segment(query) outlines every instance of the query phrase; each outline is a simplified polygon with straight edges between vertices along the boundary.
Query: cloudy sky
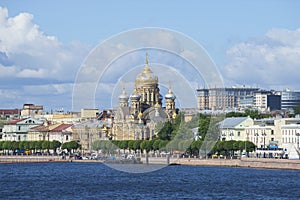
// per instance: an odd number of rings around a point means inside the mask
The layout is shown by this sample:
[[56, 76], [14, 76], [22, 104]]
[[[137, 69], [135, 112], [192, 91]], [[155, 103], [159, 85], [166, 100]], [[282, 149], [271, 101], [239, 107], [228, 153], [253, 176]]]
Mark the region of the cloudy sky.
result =
[[[147, 27], [159, 27], [178, 31], [188, 36], [203, 47], [216, 65], [223, 79], [226, 86], [237, 85], [257, 86], [262, 88], [280, 90], [287, 88], [294, 90], [300, 90], [299, 78], [300, 74], [300, 14], [299, 10], [300, 2], [292, 0], [280, 1], [271, 0], [263, 1], [258, 0], [248, 1], [191, 1], [187, 2], [174, 0], [158, 1], [73, 1], [69, 0], [61, 1], [25, 1], [3, 0], [0, 3], [0, 108], [21, 108], [24, 103], [31, 103], [44, 105], [46, 111], [62, 109], [71, 111], [73, 85], [80, 67], [91, 51], [100, 43], [116, 34], [133, 29]], [[100, 98], [94, 106], [100, 108], [107, 104]]]

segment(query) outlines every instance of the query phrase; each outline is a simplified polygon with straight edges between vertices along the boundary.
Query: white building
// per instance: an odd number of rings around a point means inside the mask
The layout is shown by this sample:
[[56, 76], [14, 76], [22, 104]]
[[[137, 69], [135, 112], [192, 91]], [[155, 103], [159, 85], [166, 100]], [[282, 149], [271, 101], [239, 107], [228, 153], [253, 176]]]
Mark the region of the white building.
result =
[[219, 125], [220, 131], [220, 139], [223, 140], [238, 140], [245, 141], [246, 139], [246, 134], [245, 129], [253, 125], [253, 119], [252, 119], [249, 117], [233, 117], [231, 118], [227, 118], [220, 122], [220, 127]]
[[299, 141], [300, 137], [300, 124], [286, 124], [288, 125], [284, 125], [281, 127], [282, 141], [282, 146], [286, 151], [289, 156], [290, 159], [299, 159], [300, 157]]
[[5, 141], [26, 141], [28, 140], [27, 135], [29, 129], [36, 126], [43, 124], [43, 122], [39, 120], [32, 118], [27, 118], [23, 119], [15, 120], [6, 125], [5, 124], [2, 130], [2, 135], [0, 138]]

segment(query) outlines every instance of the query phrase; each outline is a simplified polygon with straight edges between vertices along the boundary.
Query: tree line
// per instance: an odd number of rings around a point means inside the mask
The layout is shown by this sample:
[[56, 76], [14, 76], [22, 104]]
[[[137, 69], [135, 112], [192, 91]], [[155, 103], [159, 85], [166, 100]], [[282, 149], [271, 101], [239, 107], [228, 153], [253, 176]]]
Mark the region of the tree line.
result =
[[[195, 156], [199, 155], [199, 152], [204, 141], [198, 140], [192, 140], [194, 141], [186, 140], [179, 140], [181, 141], [175, 140], [169, 141], [165, 140], [155, 139], [153, 140], [97, 140], [92, 143], [92, 149], [97, 151], [101, 150], [102, 153], [116, 153], [117, 150], [128, 150], [131, 152], [144, 151], [149, 152], [151, 151], [156, 152], [160, 152], [164, 151], [174, 153], [186, 154], [191, 156]], [[251, 152], [255, 150], [255, 146], [252, 142], [248, 141], [236, 141], [233, 140], [229, 141], [218, 141], [210, 152], [206, 152], [209, 154], [214, 154], [229, 155], [233, 151], [239, 151], [241, 152], [246, 149], [247, 152]]]
[[72, 149], [73, 150], [80, 148], [81, 146], [78, 142], [74, 141], [66, 142], [62, 144], [61, 143], [61, 142], [55, 140], [53, 141], [49, 141], [43, 140], [41, 141], [0, 141], [0, 150], [13, 151], [15, 152], [19, 150], [29, 150], [33, 153], [37, 152], [38, 151], [43, 151], [47, 150], [48, 153], [50, 149], [51, 151], [52, 149], [55, 153], [58, 148], [64, 149], [67, 149], [69, 153]]

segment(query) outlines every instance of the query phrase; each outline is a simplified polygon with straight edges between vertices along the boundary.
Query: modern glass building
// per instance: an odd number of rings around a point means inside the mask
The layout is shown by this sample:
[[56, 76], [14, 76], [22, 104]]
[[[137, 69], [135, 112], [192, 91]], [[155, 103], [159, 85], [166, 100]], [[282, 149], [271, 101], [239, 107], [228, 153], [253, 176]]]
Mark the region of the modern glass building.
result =
[[292, 109], [297, 106], [300, 105], [300, 91], [292, 91], [290, 90], [286, 89], [281, 92], [281, 109]]

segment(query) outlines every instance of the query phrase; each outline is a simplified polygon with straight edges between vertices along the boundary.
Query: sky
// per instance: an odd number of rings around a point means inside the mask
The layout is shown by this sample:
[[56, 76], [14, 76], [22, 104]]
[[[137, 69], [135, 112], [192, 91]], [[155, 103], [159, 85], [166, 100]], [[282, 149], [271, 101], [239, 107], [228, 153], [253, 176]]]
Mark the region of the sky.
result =
[[[155, 1], [137, 1], [133, 0], [115, 1], [75, 1], [67, 0], [63, 1], [1, 0], [0, 5], [0, 108], [21, 108], [24, 103], [32, 103], [44, 106], [46, 111], [63, 109], [67, 111], [72, 111], [72, 95], [73, 87], [78, 71], [92, 50], [98, 45], [117, 34], [134, 29], [148, 27], [157, 27], [177, 31], [191, 38], [203, 47], [215, 64], [224, 81], [225, 86], [242, 85], [267, 89], [281, 90], [287, 88], [294, 90], [300, 90], [299, 80], [300, 74], [300, 14], [298, 10], [300, 2], [292, 0], [281, 1], [271, 0], [262, 1], [258, 0], [248, 1], [239, 0], [217, 1], [181, 1], [175, 0]], [[91, 107], [103, 108], [109, 104], [99, 97]]]

